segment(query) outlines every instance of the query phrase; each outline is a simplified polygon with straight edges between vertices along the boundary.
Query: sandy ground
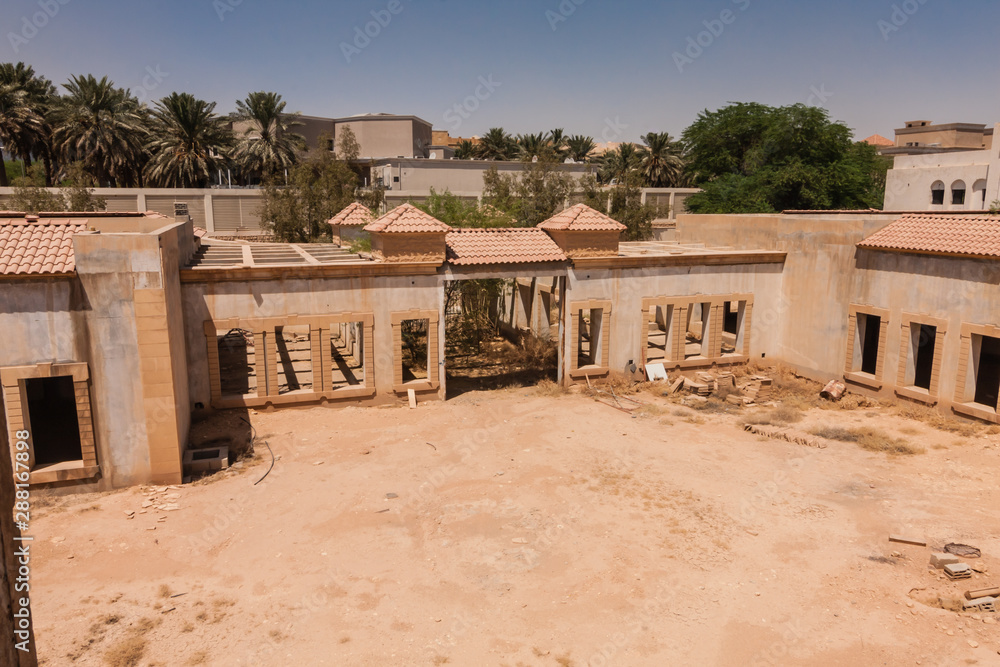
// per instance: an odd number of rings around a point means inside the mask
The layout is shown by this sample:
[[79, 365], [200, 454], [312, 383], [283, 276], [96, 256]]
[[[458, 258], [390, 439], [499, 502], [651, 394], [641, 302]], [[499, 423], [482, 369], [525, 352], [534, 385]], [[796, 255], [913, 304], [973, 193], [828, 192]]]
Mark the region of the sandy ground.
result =
[[[926, 454], [895, 458], [834, 441], [822, 450], [746, 434], [729, 415], [705, 415], [671, 405], [632, 417], [581, 395], [549, 396], [525, 389], [461, 395], [452, 401], [409, 408], [289, 410], [252, 417], [279, 459], [265, 481], [255, 486], [271, 461], [263, 446], [263, 459], [190, 486], [57, 498], [36, 509], [31, 532], [37, 537], [33, 597], [39, 652], [45, 666], [129, 664], [150, 665], [491, 665], [522, 666], [679, 665], [1000, 665], [997, 614], [958, 614], [938, 607], [968, 589], [1000, 584], [1000, 527], [995, 475], [1000, 458], [997, 435], [963, 439], [877, 411], [811, 411], [803, 424], [877, 424], [927, 448]], [[973, 580], [951, 583], [927, 567], [932, 548], [953, 541], [981, 547]], [[890, 532], [927, 537], [928, 549], [888, 543]]]

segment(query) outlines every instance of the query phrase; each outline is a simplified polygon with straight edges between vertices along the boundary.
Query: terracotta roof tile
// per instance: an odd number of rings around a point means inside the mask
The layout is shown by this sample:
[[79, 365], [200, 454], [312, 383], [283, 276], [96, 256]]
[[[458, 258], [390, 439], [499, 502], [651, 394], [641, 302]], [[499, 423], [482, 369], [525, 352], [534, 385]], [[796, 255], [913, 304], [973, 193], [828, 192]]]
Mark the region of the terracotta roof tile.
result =
[[44, 275], [73, 273], [75, 269], [73, 235], [87, 230], [87, 220], [75, 219], [48, 219], [6, 218], [0, 220], [0, 275]]
[[927, 253], [1000, 258], [1000, 217], [991, 216], [947, 215], [906, 215], [857, 244], [863, 248]]
[[489, 229], [457, 229], [446, 234], [447, 252], [447, 262], [459, 266], [508, 264], [567, 261], [567, 257], [553, 240], [542, 230], [535, 228], [493, 228]]
[[408, 203], [400, 206], [390, 211], [385, 215], [366, 226], [364, 230], [370, 232], [395, 233], [448, 232], [453, 228]]
[[373, 222], [374, 217], [370, 209], [355, 201], [327, 222], [332, 226], [363, 227]]
[[895, 147], [895, 142], [879, 134], [875, 134], [863, 140], [863, 143], [878, 147]]
[[537, 228], [551, 230], [588, 231], [624, 231], [626, 227], [608, 216], [584, 204], [578, 204], [566, 210], [539, 224]]

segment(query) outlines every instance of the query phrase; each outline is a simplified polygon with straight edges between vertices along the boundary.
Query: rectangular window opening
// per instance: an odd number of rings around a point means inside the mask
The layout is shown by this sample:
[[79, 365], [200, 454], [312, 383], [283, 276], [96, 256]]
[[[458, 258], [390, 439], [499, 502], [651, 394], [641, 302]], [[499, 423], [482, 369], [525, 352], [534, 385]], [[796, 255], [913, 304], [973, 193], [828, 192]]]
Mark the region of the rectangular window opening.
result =
[[275, 343], [276, 357], [275, 361], [278, 379], [278, 395], [299, 392], [311, 392], [313, 387], [313, 381], [311, 351], [311, 333], [309, 325], [298, 325], [294, 326], [283, 326], [275, 328]]
[[1000, 338], [973, 335], [973, 356], [975, 363], [975, 395], [974, 402], [995, 410], [1000, 402]]
[[722, 356], [742, 354], [744, 347], [744, 325], [747, 301], [733, 301], [723, 303], [723, 321], [721, 347], [720, 351]]
[[710, 315], [711, 309], [711, 303], [694, 303], [688, 310], [685, 346], [685, 360], [697, 357], [708, 357]]
[[428, 380], [429, 336], [430, 319], [416, 319], [414, 320], [404, 320], [401, 324], [402, 348], [402, 371], [404, 383], [420, 380]]
[[333, 361], [331, 381], [333, 389], [361, 386], [365, 386], [364, 347], [364, 325], [360, 322], [350, 322], [333, 325], [330, 336], [329, 349]]
[[867, 374], [876, 375], [878, 368], [878, 362], [880, 349], [881, 317], [874, 315], [858, 313], [857, 318], [857, 328], [855, 340], [855, 369]]
[[583, 368], [589, 366], [601, 366], [601, 342], [603, 323], [603, 309], [583, 309], [578, 314], [577, 368]]
[[913, 370], [912, 386], [930, 391], [932, 381], [937, 331], [935, 326], [917, 323], [911, 323], [911, 350]]
[[964, 205], [966, 198], [966, 190], [962, 189], [956, 189], [952, 191], [952, 205]]
[[254, 332], [242, 329], [232, 329], [224, 331], [216, 331], [219, 358], [221, 385], [221, 393], [223, 397], [239, 397], [257, 395], [256, 352]]
[[30, 427], [34, 468], [73, 461], [82, 461], [83, 455], [74, 383], [72, 375], [46, 378], [34, 378], [23, 380]]
[[932, 205], [943, 205], [944, 201], [945, 191], [942, 189], [936, 189], [932, 191]]
[[647, 338], [647, 363], [654, 363], [658, 361], [669, 360], [672, 356], [670, 352], [673, 340], [672, 327], [674, 312], [674, 305], [651, 306], [650, 313], [653, 319], [648, 323]]

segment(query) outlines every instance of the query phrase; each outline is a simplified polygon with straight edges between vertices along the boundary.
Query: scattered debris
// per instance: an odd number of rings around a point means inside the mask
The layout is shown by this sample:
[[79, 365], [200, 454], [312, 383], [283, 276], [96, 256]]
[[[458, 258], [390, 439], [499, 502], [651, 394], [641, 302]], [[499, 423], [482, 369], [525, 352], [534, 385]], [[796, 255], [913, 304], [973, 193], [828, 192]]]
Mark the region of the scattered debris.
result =
[[792, 443], [820, 449], [825, 449], [827, 446], [823, 441], [803, 432], [784, 428], [762, 425], [748, 424], [743, 428], [748, 432], [773, 439], [786, 441]]
[[944, 546], [944, 550], [948, 553], [967, 558], [981, 558], [981, 549], [967, 545], [954, 543], [950, 543]]
[[965, 596], [967, 600], [972, 600], [987, 597], [1000, 597], [1000, 587], [993, 587], [984, 589], [970, 590], [965, 592]]
[[386, 509], [380, 510], [374, 513], [378, 514], [385, 513], [386, 513], [390, 511], [387, 507]]
[[820, 395], [823, 399], [831, 401], [837, 401], [842, 398], [847, 388], [845, 384], [832, 379], [824, 388], [821, 392]]
[[437, 447], [433, 444], [429, 442], [426, 443], [426, 444], [432, 447], [436, 451], [437, 451]]
[[932, 553], [930, 559], [930, 565], [935, 568], [942, 569], [947, 565], [961, 563], [960, 559], [956, 556], [950, 554]]
[[996, 604], [997, 597], [991, 597], [986, 597], [978, 598], [966, 601], [963, 606], [964, 611], [997, 612]]
[[395, 499], [399, 497], [398, 494], [389, 492], [391, 493], [386, 493], [386, 499]]
[[893, 542], [916, 546], [925, 547], [927, 546], [926, 540], [919, 540], [909, 536], [889, 535], [889, 541]]
[[516, 544], [527, 544], [528, 540], [525, 538], [517, 537], [519, 538], [514, 538], [513, 537], [512, 542]]
[[684, 387], [686, 380], [683, 376], [681, 376], [673, 382], [664, 394], [665, 395], [674, 395]]
[[415, 392], [413, 389], [408, 389], [407, 392], [409, 404], [410, 409], [415, 409], [417, 406], [417, 402]]
[[650, 382], [664, 382], [668, 381], [668, 376], [663, 363], [654, 363], [645, 365], [646, 378]]

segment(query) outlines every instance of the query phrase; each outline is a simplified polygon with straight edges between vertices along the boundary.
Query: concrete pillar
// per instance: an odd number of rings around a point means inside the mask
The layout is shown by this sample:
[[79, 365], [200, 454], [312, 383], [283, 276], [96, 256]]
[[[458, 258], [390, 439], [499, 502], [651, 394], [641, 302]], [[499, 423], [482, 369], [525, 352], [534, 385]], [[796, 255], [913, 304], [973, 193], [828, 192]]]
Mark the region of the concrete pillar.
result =
[[995, 124], [993, 144], [990, 150], [990, 159], [987, 180], [986, 203], [986, 209], [989, 209], [993, 201], [1000, 200], [1000, 123]]
[[145, 193], [140, 191], [137, 196], [137, 208], [139, 212], [145, 212], [148, 210]]
[[207, 194], [204, 196], [205, 222], [207, 231], [211, 233], [215, 231], [213, 201], [213, 194]]

